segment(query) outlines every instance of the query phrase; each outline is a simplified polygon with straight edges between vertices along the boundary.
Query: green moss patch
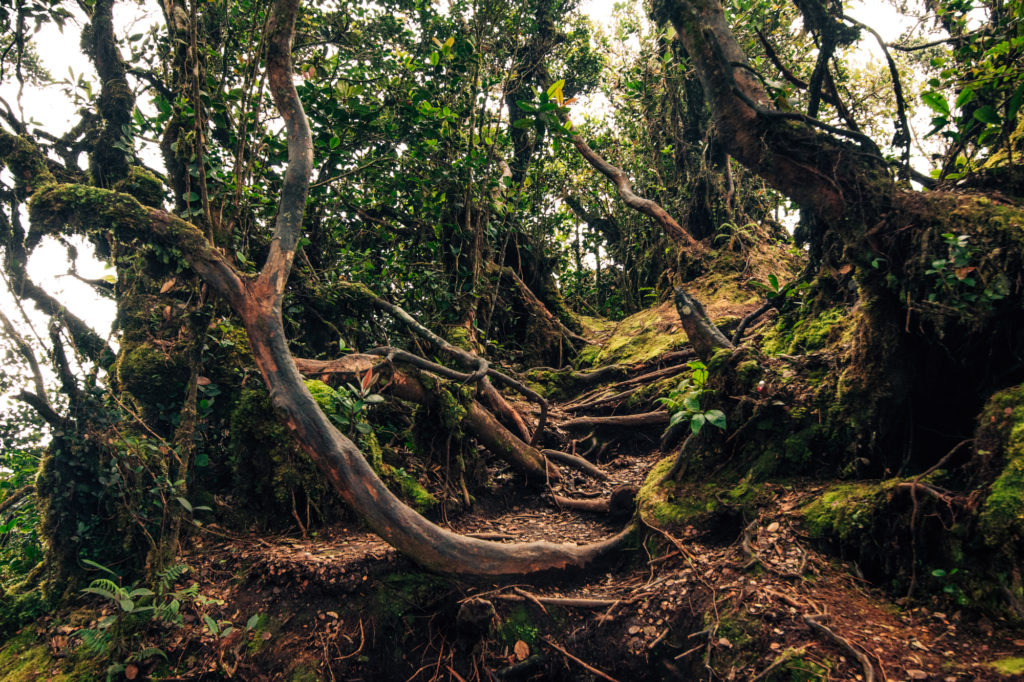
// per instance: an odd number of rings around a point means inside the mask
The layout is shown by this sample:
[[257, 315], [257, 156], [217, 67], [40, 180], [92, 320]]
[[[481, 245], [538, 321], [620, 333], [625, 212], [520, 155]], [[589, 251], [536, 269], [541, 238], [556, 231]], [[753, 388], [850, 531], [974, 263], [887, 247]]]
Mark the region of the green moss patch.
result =
[[1008, 657], [997, 659], [987, 664], [991, 668], [995, 670], [999, 674], [1007, 676], [1020, 675], [1024, 674], [1024, 657]]
[[819, 350], [843, 337], [852, 328], [852, 317], [848, 308], [838, 307], [822, 311], [817, 316], [800, 318], [793, 322], [786, 319], [781, 320], [765, 334], [761, 348], [764, 353], [771, 356], [804, 354]]

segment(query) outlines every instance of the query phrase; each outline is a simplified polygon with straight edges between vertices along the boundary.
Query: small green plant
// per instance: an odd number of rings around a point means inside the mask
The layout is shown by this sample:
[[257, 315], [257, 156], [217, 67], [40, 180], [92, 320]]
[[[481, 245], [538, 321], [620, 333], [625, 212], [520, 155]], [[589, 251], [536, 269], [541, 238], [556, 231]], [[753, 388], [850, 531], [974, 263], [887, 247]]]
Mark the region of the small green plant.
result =
[[690, 377], [681, 381], [667, 396], [658, 399], [672, 414], [669, 425], [670, 429], [680, 423], [688, 421], [692, 434], [698, 434], [706, 423], [722, 430], [726, 429], [726, 415], [719, 409], [704, 410], [701, 405], [701, 400], [707, 391], [705, 387], [708, 377], [708, 371], [703, 362], [695, 361], [688, 363], [692, 370]]
[[349, 383], [334, 389], [321, 382], [307, 382], [307, 386], [327, 416], [345, 433], [351, 437], [355, 431], [364, 436], [372, 433], [372, 427], [365, 419], [365, 413], [368, 406], [383, 403], [384, 397], [371, 391], [376, 376], [371, 369], [364, 374], [358, 386]]
[[[107, 681], [117, 679], [130, 665], [140, 663], [157, 656], [167, 659], [166, 653], [160, 648], [147, 643], [152, 627], [180, 628], [185, 626], [184, 610], [191, 609], [199, 618], [209, 633], [217, 638], [224, 638], [236, 628], [230, 621], [216, 620], [206, 612], [209, 606], [222, 606], [225, 602], [202, 595], [196, 582], [177, 590], [173, 587], [188, 570], [187, 564], [173, 564], [159, 573], [150, 588], [133, 585], [124, 587], [119, 584], [120, 578], [112, 569], [90, 560], [82, 560], [86, 564], [109, 575], [94, 580], [81, 592], [98, 596], [106, 601], [111, 612], [101, 618], [91, 627], [78, 630], [84, 653], [113, 660], [107, 669]], [[261, 620], [258, 613], [249, 619], [245, 629], [250, 632]]]
[[956, 567], [948, 571], [944, 569], [935, 569], [931, 571], [931, 575], [943, 583], [942, 592], [950, 598], [954, 600], [959, 606], [967, 606], [970, 601], [968, 597], [959, 584], [966, 571], [962, 572]]
[[990, 283], [980, 282], [977, 276], [977, 266], [971, 263], [977, 259], [968, 236], [945, 233], [941, 235], [947, 247], [947, 257], [932, 260], [930, 268], [925, 273], [935, 277], [934, 290], [928, 294], [928, 302], [943, 303], [960, 308], [979, 305], [989, 307], [993, 302], [1003, 299], [1009, 291], [1005, 278], [1000, 278]]

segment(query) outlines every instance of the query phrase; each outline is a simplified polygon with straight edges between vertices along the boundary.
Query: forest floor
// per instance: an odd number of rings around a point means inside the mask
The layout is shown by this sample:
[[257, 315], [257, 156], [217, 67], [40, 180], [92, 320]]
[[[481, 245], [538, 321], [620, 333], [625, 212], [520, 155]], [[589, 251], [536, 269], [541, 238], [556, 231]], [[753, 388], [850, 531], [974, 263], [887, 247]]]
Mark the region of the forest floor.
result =
[[[797, 511], [825, 487], [821, 481], [770, 484], [754, 516], [740, 511], [715, 515], [713, 523], [648, 531], [645, 540], [582, 571], [507, 581], [457, 580], [426, 573], [356, 523], [328, 528], [310, 536], [235, 535], [210, 526], [193, 537], [181, 558], [190, 568], [178, 585], [197, 584], [203, 598], [180, 626], [146, 634], [168, 654], [131, 663], [116, 679], [369, 680], [644, 680], [648, 679], [801, 680], [1024, 680], [1024, 630], [967, 610], [957, 611], [919, 594], [907, 603], [862, 579], [857, 568], [810, 542]], [[540, 540], [583, 543], [605, 538], [623, 528], [623, 519], [556, 508], [549, 496], [525, 492], [517, 477], [498, 472], [491, 479], [498, 482], [467, 511], [439, 519], [451, 530], [501, 542]], [[608, 442], [597, 463], [610, 474], [606, 481], [569, 473], [555, 493], [576, 498], [603, 497], [619, 484], [639, 487], [659, 459], [658, 441], [663, 425], [633, 429]], [[57, 614], [26, 629], [2, 655], [24, 655], [44, 641], [51, 658], [7, 679], [57, 679], [61, 659], [75, 648], [75, 629], [88, 626], [104, 614], [80, 609]], [[553, 425], [572, 417], [559, 407], [552, 409]]]

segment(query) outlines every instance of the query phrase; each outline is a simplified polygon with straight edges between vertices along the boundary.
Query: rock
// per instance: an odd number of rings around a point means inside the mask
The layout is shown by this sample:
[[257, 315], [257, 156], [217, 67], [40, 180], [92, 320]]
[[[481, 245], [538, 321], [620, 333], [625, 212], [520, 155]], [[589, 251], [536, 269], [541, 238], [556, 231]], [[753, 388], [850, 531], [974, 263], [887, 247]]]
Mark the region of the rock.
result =
[[456, 617], [456, 625], [460, 634], [470, 637], [479, 637], [485, 634], [489, 629], [490, 625], [496, 614], [494, 606], [490, 601], [480, 598], [474, 598], [468, 600], [461, 605]]

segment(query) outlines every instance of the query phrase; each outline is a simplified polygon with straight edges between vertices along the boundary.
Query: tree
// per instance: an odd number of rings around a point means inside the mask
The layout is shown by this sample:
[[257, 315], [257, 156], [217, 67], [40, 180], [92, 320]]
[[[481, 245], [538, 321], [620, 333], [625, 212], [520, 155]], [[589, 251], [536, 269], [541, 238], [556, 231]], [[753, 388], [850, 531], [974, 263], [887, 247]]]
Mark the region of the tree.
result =
[[[911, 187], [906, 104], [894, 60], [890, 60], [899, 155], [891, 160], [862, 130], [844, 97], [856, 84], [829, 63], [864, 30], [832, 3], [796, 3], [820, 51], [802, 78], [785, 62], [790, 52], [741, 25], [734, 31], [716, 0], [655, 2], [658, 24], [629, 68], [623, 119], [588, 144], [592, 128], [568, 120], [567, 100], [595, 89], [601, 60], [570, 2], [453, 4], [447, 13], [419, 3], [300, 8], [296, 0], [202, 6], [166, 2], [163, 27], [119, 42], [112, 28], [112, 0], [92, 4], [85, 44], [102, 84], [81, 124], [60, 137], [35, 130], [8, 110], [0, 137], [0, 155], [14, 180], [4, 191], [4, 270], [14, 293], [54, 318], [48, 345], [65, 410], [42, 383], [22, 396], [54, 431], [36, 491], [49, 545], [49, 586], [65, 586], [80, 555], [95, 560], [127, 549], [141, 570], [166, 566], [196, 506], [189, 500], [258, 469], [239, 432], [273, 412], [349, 508], [386, 540], [427, 568], [449, 573], [518, 574], [585, 564], [622, 544], [634, 527], [594, 545], [502, 544], [454, 535], [407, 506], [423, 489], [383, 460], [376, 434], [358, 428], [377, 381], [451, 432], [466, 432], [534, 479], [561, 476], [558, 466], [542, 448], [548, 403], [536, 388], [491, 366], [494, 358], [563, 365], [583, 344], [579, 318], [562, 298], [558, 283], [591, 276], [578, 243], [572, 265], [559, 269], [554, 241], [568, 238], [568, 212], [589, 225], [595, 245], [621, 267], [626, 313], [640, 306], [642, 289], [711, 282], [748, 286], [750, 268], [771, 273], [771, 300], [785, 325], [844, 319], [847, 342], [840, 352], [795, 355], [740, 341], [754, 313], [729, 342], [684, 289], [675, 294], [682, 321], [723, 407], [714, 417], [760, 435], [685, 440], [669, 477], [728, 469], [736, 477], [845, 470], [888, 477], [969, 459], [975, 473], [956, 478], [957, 493], [909, 484], [916, 512], [918, 490], [962, 505], [987, 532], [981, 545], [992, 551], [997, 538], [1021, 538], [1010, 493], [1020, 457], [1002, 431], [978, 435], [972, 459], [952, 445], [969, 436], [991, 395], [1020, 383], [1021, 221], [1014, 165], [1020, 97], [1013, 78], [1016, 24], [993, 4], [987, 38], [1007, 40], [956, 55], [994, 73], [988, 90], [953, 84], [985, 104], [957, 125], [951, 155], [970, 153], [978, 175], [1010, 195]], [[117, 350], [30, 279], [24, 264], [40, 240], [83, 234], [117, 267], [116, 284], [92, 282], [119, 304]], [[766, 184], [799, 205], [807, 263], [799, 278], [780, 286], [795, 257], [783, 231], [767, 217], [779, 200]], [[289, 510], [303, 530], [300, 508], [323, 500], [298, 463], [279, 476]], [[753, 49], [806, 95], [806, 114], [782, 108], [783, 100], [746, 56]], [[497, 390], [517, 392], [540, 406], [535, 425]], [[139, 149], [157, 136], [165, 173], [148, 170]], [[468, 505], [464, 450], [453, 478]], [[27, 366], [38, 366], [31, 343], [12, 341]], [[987, 494], [980, 511], [963, 501], [972, 486]], [[976, 45], [956, 22], [946, 28], [963, 46]], [[345, 393], [302, 376], [349, 381]], [[230, 450], [234, 459], [210, 464], [210, 452]], [[291, 455], [274, 450], [266, 461], [275, 468]], [[794, 381], [779, 364], [785, 360], [800, 369]], [[993, 563], [1004, 574], [1015, 549]], [[595, 375], [564, 373], [571, 381], [597, 381]], [[948, 100], [922, 97], [937, 113]], [[668, 421], [663, 411], [638, 420]]]

